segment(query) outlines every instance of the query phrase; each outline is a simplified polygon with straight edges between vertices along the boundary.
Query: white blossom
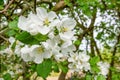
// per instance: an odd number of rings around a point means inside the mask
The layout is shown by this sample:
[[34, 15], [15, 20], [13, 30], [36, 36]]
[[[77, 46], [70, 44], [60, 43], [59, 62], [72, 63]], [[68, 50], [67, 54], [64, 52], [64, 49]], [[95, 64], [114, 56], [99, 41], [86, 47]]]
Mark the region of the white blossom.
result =
[[32, 45], [31, 47], [31, 51], [30, 56], [31, 56], [35, 59], [33, 61], [38, 64], [43, 62], [44, 58], [49, 58], [53, 55], [52, 54], [49, 50], [45, 49], [43, 46], [37, 45]]
[[109, 70], [110, 64], [109, 63], [100, 61], [100, 62], [97, 63], [98, 67], [99, 65], [100, 72], [97, 74], [103, 74], [101, 75], [107, 76], [108, 72], [109, 74]]
[[[67, 66], [71, 69], [70, 70], [74, 71], [72, 72], [77, 72], [85, 70], [86, 71], [90, 70], [90, 63], [89, 62], [90, 56], [89, 56], [85, 53], [71, 53], [69, 59], [68, 57], [68, 62], [69, 62], [71, 63]], [[74, 70], [72, 70], [72, 69], [73, 69]]]
[[65, 41], [72, 40], [74, 37], [75, 32], [72, 30], [74, 29], [76, 25], [76, 21], [73, 19], [69, 18], [65, 18], [64, 19], [63, 18], [59, 24], [58, 26], [57, 24], [57, 28], [59, 31], [60, 38]]
[[36, 9], [37, 13], [37, 14], [30, 13], [26, 19], [24, 16], [20, 16], [19, 18], [18, 25], [19, 28], [30, 33], [31, 35], [35, 35], [39, 33], [43, 34], [44, 35], [48, 33], [55, 27], [59, 20], [60, 19], [56, 19], [57, 17], [56, 13], [52, 11], [48, 12], [47, 11], [47, 10], [41, 7], [40, 7]]
[[29, 46], [27, 45], [22, 48], [21, 49], [21, 57], [25, 62], [32, 61], [33, 61], [33, 57], [31, 55], [30, 57], [31, 50]]

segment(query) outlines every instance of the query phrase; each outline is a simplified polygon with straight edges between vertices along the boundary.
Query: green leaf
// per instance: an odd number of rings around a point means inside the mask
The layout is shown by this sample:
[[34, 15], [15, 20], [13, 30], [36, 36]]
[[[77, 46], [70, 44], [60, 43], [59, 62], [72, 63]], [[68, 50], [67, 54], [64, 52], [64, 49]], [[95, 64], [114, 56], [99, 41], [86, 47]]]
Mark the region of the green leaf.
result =
[[67, 6], [72, 6], [72, 3], [70, 3], [70, 0], [64, 0], [64, 1]]
[[4, 7], [3, 8], [4, 4], [4, 0], [0, 0], [0, 9], [1, 11]]
[[32, 64], [30, 68], [32, 71], [36, 71], [36, 64]]
[[4, 80], [12, 80], [11, 75], [9, 73], [5, 73], [7, 74], [3, 75]]
[[34, 36], [35, 39], [41, 42], [46, 41], [48, 39], [47, 35], [38, 34]]
[[91, 68], [92, 71], [97, 73], [101, 71], [100, 70], [97, 65], [93, 65]]
[[103, 32], [99, 32], [96, 37], [96, 39], [100, 40], [102, 36], [104, 33]]
[[16, 39], [17, 39], [22, 42], [26, 44], [32, 44], [30, 45], [35, 44], [39, 44], [39, 41], [32, 36], [27, 32], [24, 31], [22, 32], [21, 33], [16, 35]]
[[98, 77], [97, 75], [97, 80], [106, 80], [106, 79], [103, 75], [99, 75]]
[[17, 35], [16, 34], [17, 32], [16, 31], [12, 29], [12, 30], [7, 31], [5, 34], [10, 37], [11, 36]]
[[112, 76], [112, 80], [120, 80], [120, 73], [113, 73]]
[[10, 29], [16, 30], [20, 30], [19, 29], [17, 26], [18, 21], [16, 19], [10, 22], [9, 23], [8, 25]]
[[78, 46], [81, 44], [80, 40], [77, 40], [73, 43]]
[[59, 72], [59, 68], [56, 61], [52, 61], [52, 70], [55, 72]]
[[48, 59], [48, 60], [43, 61], [43, 63], [37, 65], [37, 66], [36, 70], [38, 75], [42, 77], [44, 79], [46, 79], [48, 75], [49, 75], [52, 70], [52, 61]]
[[97, 65], [97, 64], [100, 60], [99, 56], [94, 56], [96, 57], [92, 57], [90, 60], [91, 70], [95, 72], [99, 72], [100, 71]]
[[65, 61], [58, 64], [58, 65], [61, 70], [65, 73], [69, 72], [68, 71], [68, 66], [67, 68], [68, 63], [69, 62]]
[[85, 76], [85, 80], [92, 80], [92, 76], [88, 74]]
[[[3, 71], [7, 70], [7, 65], [6, 65], [1, 62], [0, 65], [0, 73], [5, 72]], [[2, 60], [1, 59], [1, 61], [2, 61]]]
[[90, 59], [90, 64], [92, 65], [96, 65], [100, 60], [99, 56], [96, 56]]
[[4, 5], [4, 0], [0, 0], [0, 5]]

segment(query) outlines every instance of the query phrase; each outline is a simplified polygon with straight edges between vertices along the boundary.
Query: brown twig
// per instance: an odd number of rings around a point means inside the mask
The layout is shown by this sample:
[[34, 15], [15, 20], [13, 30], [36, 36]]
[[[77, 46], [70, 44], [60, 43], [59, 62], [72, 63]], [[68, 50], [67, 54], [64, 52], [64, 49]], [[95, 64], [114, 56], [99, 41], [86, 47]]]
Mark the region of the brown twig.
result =
[[0, 12], [1, 13], [3, 13], [7, 11], [7, 10], [14, 1], [15, 0], [11, 0], [7, 6], [6, 4], [6, 7], [1, 11]]
[[34, 0], [34, 11], [36, 15], [36, 3], [37, 5], [36, 1], [37, 0]]
[[12, 15], [19, 5], [22, 0], [19, 0], [19, 3], [18, 1], [16, 5], [11, 12], [10, 16], [12, 16]]
[[0, 34], [0, 38], [1, 38], [6, 41], [8, 41], [8, 39], [1, 35]]

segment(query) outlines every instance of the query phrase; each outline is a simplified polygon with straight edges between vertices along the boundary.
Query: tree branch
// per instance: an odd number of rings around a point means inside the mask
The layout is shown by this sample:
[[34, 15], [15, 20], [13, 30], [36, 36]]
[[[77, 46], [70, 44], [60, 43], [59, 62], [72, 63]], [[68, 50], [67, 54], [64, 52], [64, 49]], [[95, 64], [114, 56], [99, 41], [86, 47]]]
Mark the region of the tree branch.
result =
[[0, 12], [1, 13], [3, 13], [7, 11], [7, 10], [14, 1], [15, 0], [11, 0], [7, 6], [6, 4], [6, 7], [1, 11]]
[[[116, 55], [117, 49], [117, 45], [119, 44], [120, 40], [120, 33], [117, 37], [117, 41], [115, 45], [114, 44], [114, 48], [112, 54], [112, 59], [110, 65], [110, 67], [114, 67], [115, 53]], [[112, 80], [112, 71], [113, 70], [109, 69], [110, 72], [109, 73], [107, 80]]]

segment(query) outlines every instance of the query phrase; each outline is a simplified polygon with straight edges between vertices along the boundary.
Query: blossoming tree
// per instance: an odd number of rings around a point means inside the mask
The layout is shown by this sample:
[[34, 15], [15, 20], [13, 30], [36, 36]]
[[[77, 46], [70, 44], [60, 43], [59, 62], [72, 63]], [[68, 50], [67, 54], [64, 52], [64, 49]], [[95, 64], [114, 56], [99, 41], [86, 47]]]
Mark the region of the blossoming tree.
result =
[[[71, 72], [71, 77], [67, 80], [119, 80], [120, 78], [120, 7], [120, 1], [118, 0], [113, 1], [107, 0], [67, 0], [1, 0], [0, 3], [0, 44], [1, 42], [0, 49], [0, 59], [1, 61], [0, 66], [1, 70], [0, 75], [0, 80], [37, 80], [37, 77], [41, 77], [45, 80], [47, 79], [51, 72], [60, 72], [59, 80], [65, 80], [66, 73], [69, 71]], [[35, 74], [37, 75], [31, 79], [31, 76]]]

